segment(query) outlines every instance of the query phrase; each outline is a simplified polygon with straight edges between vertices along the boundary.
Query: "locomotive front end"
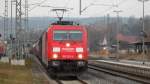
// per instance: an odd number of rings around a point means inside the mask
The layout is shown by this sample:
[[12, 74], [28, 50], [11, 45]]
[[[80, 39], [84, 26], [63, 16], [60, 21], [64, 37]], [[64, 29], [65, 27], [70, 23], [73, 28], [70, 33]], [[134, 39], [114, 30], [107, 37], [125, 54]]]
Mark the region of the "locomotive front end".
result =
[[76, 26], [77, 27], [71, 26], [65, 26], [65, 28], [61, 26], [55, 26], [52, 32], [52, 37], [53, 39], [50, 44], [52, 46], [51, 48], [50, 57], [49, 66], [52, 71], [58, 73], [58, 72], [70, 74], [79, 74], [85, 71], [86, 71], [87, 67], [88, 52], [87, 49], [87, 35], [86, 31], [82, 27]]

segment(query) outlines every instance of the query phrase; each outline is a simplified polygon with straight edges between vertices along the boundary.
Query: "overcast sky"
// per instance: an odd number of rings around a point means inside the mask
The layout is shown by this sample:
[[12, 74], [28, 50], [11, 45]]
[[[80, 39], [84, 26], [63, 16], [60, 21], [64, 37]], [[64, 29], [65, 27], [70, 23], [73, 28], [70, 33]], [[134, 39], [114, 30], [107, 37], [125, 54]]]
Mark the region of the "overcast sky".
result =
[[[88, 6], [88, 5], [92, 3], [95, 4], [100, 4], [111, 5], [109, 6], [99, 5], [95, 5], [91, 6], [84, 11], [81, 16], [82, 17], [92, 17], [103, 16], [109, 13], [111, 17], [112, 16], [116, 16], [116, 15], [113, 11], [118, 9], [124, 11], [120, 13], [120, 16], [128, 17], [131, 16], [139, 17], [142, 16], [142, 3], [137, 0], [82, 0], [82, 9], [83, 9]], [[74, 17], [79, 17], [79, 0], [45, 0], [46, 1], [40, 5], [44, 6], [48, 6], [63, 7], [73, 8], [73, 10], [71, 10], [66, 13], [65, 12], [65, 16]], [[31, 17], [35, 17], [52, 16], [56, 16], [56, 14], [50, 10], [53, 8], [43, 7], [39, 7], [39, 6], [33, 9], [34, 10], [29, 11], [29, 16]], [[145, 3], [145, 15], [150, 15], [150, 1]], [[32, 5], [30, 4], [40, 3], [44, 0], [29, 0], [29, 10], [35, 6]], [[0, 15], [3, 16], [4, 8], [4, 0], [0, 0]], [[111, 6], [117, 4], [119, 3], [119, 8], [113, 7]], [[13, 13], [15, 13], [15, 10], [13, 10]], [[9, 17], [10, 15], [10, 10], [9, 11]], [[25, 0], [21, 0], [23, 1]], [[10, 7], [8, 8], [10, 9]], [[10, 5], [10, 2], [9, 3]]]

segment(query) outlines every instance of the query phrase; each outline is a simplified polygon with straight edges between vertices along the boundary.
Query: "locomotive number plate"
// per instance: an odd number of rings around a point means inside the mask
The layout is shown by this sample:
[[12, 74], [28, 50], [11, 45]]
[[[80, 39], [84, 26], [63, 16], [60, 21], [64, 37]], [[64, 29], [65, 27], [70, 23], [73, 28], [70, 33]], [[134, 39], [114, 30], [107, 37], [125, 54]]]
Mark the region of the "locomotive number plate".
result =
[[71, 59], [75, 56], [69, 55], [63, 55], [62, 58], [67, 59]]

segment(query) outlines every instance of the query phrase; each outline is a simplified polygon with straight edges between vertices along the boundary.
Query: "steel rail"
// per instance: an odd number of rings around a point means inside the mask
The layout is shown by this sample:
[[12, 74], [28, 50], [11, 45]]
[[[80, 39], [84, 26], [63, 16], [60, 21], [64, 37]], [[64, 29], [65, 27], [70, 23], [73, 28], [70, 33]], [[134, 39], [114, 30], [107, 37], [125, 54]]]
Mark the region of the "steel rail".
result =
[[[77, 80], [73, 82], [78, 82], [74, 84], [88, 84], [88, 83], [78, 78], [77, 79]], [[54, 80], [59, 84], [67, 84], [63, 82], [65, 82], [66, 81], [59, 79]], [[68, 79], [67, 82], [69, 82]], [[71, 80], [70, 82], [72, 82]]]
[[77, 80], [82, 84], [88, 84], [88, 83], [80, 79]]
[[[89, 63], [88, 68], [91, 69], [98, 71], [104, 72], [107, 73], [114, 75], [115, 75], [126, 78], [132, 80], [140, 82], [146, 84], [144, 83], [149, 84], [150, 84], [150, 82], [149, 77], [143, 76], [144, 75], [134, 74], [132, 70], [129, 70], [129, 67], [127, 71], [125, 68], [127, 67], [121, 66], [123, 67], [119, 67], [122, 65], [118, 66], [114, 65], [116, 64], [109, 64], [109, 67], [108, 64], [106, 65], [103, 63], [100, 62], [96, 64], [94, 63]], [[138, 73], [137, 69], [136, 72], [137, 73]], [[130, 71], [132, 72], [127, 72]], [[131, 69], [131, 66], [130, 67]]]

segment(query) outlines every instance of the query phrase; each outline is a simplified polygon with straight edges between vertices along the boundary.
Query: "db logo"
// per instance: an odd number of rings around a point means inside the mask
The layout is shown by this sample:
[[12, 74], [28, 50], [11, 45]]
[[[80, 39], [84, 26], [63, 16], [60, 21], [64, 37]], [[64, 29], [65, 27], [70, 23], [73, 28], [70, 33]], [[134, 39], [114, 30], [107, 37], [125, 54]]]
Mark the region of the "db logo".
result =
[[74, 48], [62, 48], [63, 51], [71, 52], [74, 51]]

